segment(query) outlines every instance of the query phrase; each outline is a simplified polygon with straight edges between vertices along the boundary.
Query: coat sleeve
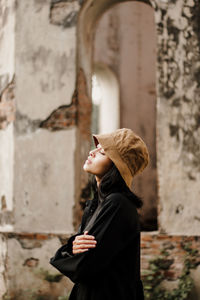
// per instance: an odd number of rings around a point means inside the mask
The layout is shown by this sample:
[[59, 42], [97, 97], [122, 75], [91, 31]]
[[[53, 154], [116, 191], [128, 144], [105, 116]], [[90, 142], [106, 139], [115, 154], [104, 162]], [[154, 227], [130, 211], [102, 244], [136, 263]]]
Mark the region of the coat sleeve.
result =
[[50, 263], [63, 274], [68, 277], [74, 282], [78, 282], [90, 280], [100, 273], [104, 271], [105, 269], [116, 256], [121, 251], [134, 239], [139, 232], [137, 213], [135, 206], [127, 202], [131, 202], [125, 198], [123, 199], [121, 195], [116, 193], [107, 198], [98, 216], [88, 234], [93, 235], [97, 241], [97, 246], [83, 253], [76, 254], [71, 256], [67, 254], [63, 256], [62, 253], [66, 249], [67, 245], [62, 246], [50, 260]]

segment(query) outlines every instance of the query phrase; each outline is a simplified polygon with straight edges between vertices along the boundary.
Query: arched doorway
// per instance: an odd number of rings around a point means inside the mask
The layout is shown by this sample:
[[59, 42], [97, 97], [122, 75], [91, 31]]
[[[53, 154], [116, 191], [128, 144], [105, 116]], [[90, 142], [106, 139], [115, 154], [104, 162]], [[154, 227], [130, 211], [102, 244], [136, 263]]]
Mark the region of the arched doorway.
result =
[[[117, 4], [105, 12], [98, 22], [94, 38], [94, 43], [93, 64], [100, 63], [106, 65], [115, 72], [119, 82], [120, 94], [120, 127], [125, 127], [130, 128], [142, 137], [148, 145], [151, 160], [149, 165], [142, 175], [136, 176], [133, 183], [135, 192], [143, 198], [144, 205], [141, 211], [142, 229], [151, 231], [157, 229], [157, 210], [156, 147], [156, 92], [155, 94], [156, 53], [155, 49], [156, 45], [156, 39], [154, 19], [154, 11], [150, 6], [143, 3], [135, 2], [126, 2]], [[111, 120], [114, 109], [116, 109], [114, 101], [110, 98], [109, 102], [111, 106], [109, 110], [110, 118]]]
[[[138, 64], [137, 61], [139, 51], [143, 53], [143, 61], [148, 64], [148, 58], [144, 53], [146, 50], [148, 45], [143, 44], [143, 50], [141, 47], [141, 35], [136, 32], [137, 40], [137, 50], [138, 52], [133, 55], [134, 58], [128, 65], [129, 70], [128, 81], [125, 75], [119, 79], [119, 74], [116, 74], [115, 66], [111, 66], [107, 64], [115, 73], [119, 81], [120, 91], [120, 127], [127, 127], [131, 128], [144, 138], [148, 146], [152, 150], [150, 154], [151, 158], [151, 165], [148, 171], [140, 177], [139, 174], [135, 180], [134, 185], [139, 195], [141, 195], [145, 203], [142, 213], [142, 218], [143, 230], [148, 230], [152, 231], [157, 229], [157, 196], [156, 151], [156, 107], [155, 84], [155, 64], [152, 72], [142, 67], [142, 58]], [[127, 3], [134, 3], [148, 10], [149, 9], [151, 17], [153, 21], [153, 25], [155, 28], [154, 19], [154, 12], [150, 5], [144, 5], [150, 2], [148, 1], [101, 1], [101, 3], [97, 1], [87, 1], [83, 7], [79, 18], [78, 35], [78, 70], [83, 69], [87, 84], [89, 100], [92, 88], [92, 68], [94, 53], [94, 47], [93, 49], [96, 28], [98, 23], [101, 22], [101, 18], [104, 13], [115, 4], [119, 3], [123, 6]], [[143, 82], [145, 73], [149, 73], [154, 79], [152, 84], [144, 80]], [[130, 98], [131, 90], [134, 86], [136, 93], [134, 95], [134, 101]], [[131, 71], [135, 78], [130, 85], [130, 78]], [[136, 16], [140, 22], [140, 30], [143, 23], [140, 19], [141, 16]], [[136, 15], [140, 13], [137, 5], [136, 8]], [[129, 88], [129, 94], [127, 97], [126, 92]], [[123, 84], [126, 88], [122, 90], [122, 86]], [[136, 26], [138, 29], [138, 23], [136, 22]], [[146, 94], [142, 91], [146, 89]], [[151, 131], [151, 135], [149, 135], [149, 130]], [[146, 24], [146, 28], [148, 28], [148, 24]], [[155, 34], [153, 39], [155, 42]], [[134, 24], [132, 29], [135, 29]], [[121, 69], [121, 74], [124, 72]], [[154, 59], [155, 57], [155, 50], [154, 52]]]

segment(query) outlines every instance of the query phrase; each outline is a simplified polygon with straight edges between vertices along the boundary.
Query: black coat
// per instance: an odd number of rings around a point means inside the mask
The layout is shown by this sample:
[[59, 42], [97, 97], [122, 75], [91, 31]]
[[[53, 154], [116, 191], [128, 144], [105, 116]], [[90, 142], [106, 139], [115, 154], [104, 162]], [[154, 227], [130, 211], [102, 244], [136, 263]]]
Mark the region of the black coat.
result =
[[89, 200], [90, 204], [85, 209], [81, 225], [78, 233], [70, 238], [67, 244], [58, 249], [54, 257], [51, 258], [50, 263], [62, 273], [69, 278], [75, 283], [70, 296], [70, 300], [144, 300], [142, 283], [140, 279], [140, 233], [138, 217], [136, 206], [126, 197], [120, 193], [111, 193], [102, 203], [102, 207], [92, 226], [89, 230], [88, 234], [93, 235], [97, 241], [96, 247], [85, 252], [73, 255], [72, 252], [72, 243], [76, 235], [83, 234], [84, 228], [89, 218], [93, 201]]

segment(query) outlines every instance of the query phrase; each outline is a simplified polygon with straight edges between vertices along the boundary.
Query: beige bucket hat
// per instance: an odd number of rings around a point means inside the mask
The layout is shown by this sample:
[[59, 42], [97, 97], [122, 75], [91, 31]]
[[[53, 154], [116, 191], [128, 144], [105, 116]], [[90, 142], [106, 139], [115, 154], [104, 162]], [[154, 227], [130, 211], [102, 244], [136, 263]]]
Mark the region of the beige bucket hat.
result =
[[148, 164], [149, 160], [149, 155], [147, 147], [143, 140], [130, 129], [124, 128], [115, 131], [111, 133], [105, 134], [93, 135], [94, 140], [96, 147], [98, 143], [103, 147], [106, 154], [113, 162], [119, 171], [122, 177], [126, 183], [129, 188], [131, 189], [133, 178], [135, 175], [143, 171]]

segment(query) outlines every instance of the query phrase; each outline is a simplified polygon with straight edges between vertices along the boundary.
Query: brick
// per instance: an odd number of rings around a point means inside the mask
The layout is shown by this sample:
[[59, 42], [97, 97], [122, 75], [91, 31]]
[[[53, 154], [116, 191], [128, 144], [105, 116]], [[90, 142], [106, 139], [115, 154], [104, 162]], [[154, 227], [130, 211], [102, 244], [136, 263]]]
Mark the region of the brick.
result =
[[151, 243], [152, 239], [152, 236], [148, 235], [143, 235], [142, 234], [141, 239], [142, 242], [146, 241], [150, 241]]

